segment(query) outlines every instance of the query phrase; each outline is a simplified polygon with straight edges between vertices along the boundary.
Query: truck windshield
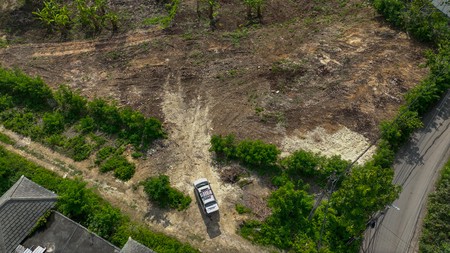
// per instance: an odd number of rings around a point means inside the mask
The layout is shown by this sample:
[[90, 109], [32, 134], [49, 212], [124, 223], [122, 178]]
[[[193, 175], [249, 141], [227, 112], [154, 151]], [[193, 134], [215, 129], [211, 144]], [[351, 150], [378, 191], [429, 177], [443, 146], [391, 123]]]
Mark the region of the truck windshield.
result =
[[196, 187], [199, 188], [203, 187], [204, 186], [208, 185], [208, 182], [204, 182], [197, 184]]
[[214, 205], [218, 203], [215, 201], [210, 201], [212, 202], [208, 202], [205, 206], [205, 207], [209, 207]]

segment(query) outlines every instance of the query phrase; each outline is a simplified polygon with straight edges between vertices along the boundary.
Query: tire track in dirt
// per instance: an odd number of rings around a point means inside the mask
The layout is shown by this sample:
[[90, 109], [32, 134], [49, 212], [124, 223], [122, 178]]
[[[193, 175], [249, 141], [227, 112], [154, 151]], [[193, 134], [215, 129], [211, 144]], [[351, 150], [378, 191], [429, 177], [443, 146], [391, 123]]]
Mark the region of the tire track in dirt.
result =
[[96, 51], [107, 51], [112, 48], [127, 47], [141, 44], [146, 42], [150, 42], [157, 37], [162, 36], [161, 32], [156, 29], [150, 29], [148, 30], [142, 30], [124, 35], [111, 37], [107, 39], [100, 39], [85, 41], [78, 41], [59, 43], [46, 43], [32, 44], [16, 45], [8, 47], [8, 51], [14, 54], [14, 51], [31, 51], [30, 53], [31, 57], [57, 57], [70, 55], [74, 55]]
[[[173, 156], [172, 161], [174, 161], [167, 172], [173, 185], [184, 192], [189, 193], [193, 201], [189, 209], [184, 212], [171, 212], [167, 217], [171, 225], [165, 228], [178, 237], [183, 236], [192, 243], [207, 252], [217, 251], [224, 252], [264, 252], [265, 250], [252, 244], [236, 234], [237, 223], [235, 215], [234, 206], [242, 194], [242, 190], [236, 186], [226, 185], [221, 183], [217, 172], [211, 163], [211, 156], [209, 150], [210, 142], [211, 120], [209, 116], [209, 104], [206, 90], [190, 101], [186, 101], [180, 74], [168, 74], [164, 87], [164, 100], [162, 106], [166, 122], [170, 127], [169, 139], [176, 144], [172, 150]], [[211, 184], [219, 203], [220, 213], [210, 218], [203, 215], [198, 207], [197, 201], [193, 192], [192, 181], [202, 177], [207, 178]], [[181, 234], [176, 231], [187, 231]]]

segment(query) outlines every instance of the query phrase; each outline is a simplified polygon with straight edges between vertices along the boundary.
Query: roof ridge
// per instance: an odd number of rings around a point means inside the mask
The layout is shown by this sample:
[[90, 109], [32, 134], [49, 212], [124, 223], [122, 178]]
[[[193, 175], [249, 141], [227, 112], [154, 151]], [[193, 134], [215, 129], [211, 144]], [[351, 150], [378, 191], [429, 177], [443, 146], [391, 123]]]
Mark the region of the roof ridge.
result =
[[91, 231], [87, 228], [85, 227], [81, 224], [73, 220], [61, 213], [55, 210], [52, 210], [52, 211], [55, 215], [59, 215], [77, 226], [77, 228], [80, 228], [88, 232], [93, 235], [102, 240], [108, 244], [112, 246], [119, 251], [120, 251], [120, 248], [119, 248], [115, 245], [110, 242], [97, 234]]
[[13, 187], [15, 186], [14, 190], [11, 192], [10, 196], [12, 197], [18, 188], [19, 184], [20, 186], [23, 181], [25, 177], [26, 178], [24, 175], [21, 175], [21, 176], [17, 182], [13, 185]]

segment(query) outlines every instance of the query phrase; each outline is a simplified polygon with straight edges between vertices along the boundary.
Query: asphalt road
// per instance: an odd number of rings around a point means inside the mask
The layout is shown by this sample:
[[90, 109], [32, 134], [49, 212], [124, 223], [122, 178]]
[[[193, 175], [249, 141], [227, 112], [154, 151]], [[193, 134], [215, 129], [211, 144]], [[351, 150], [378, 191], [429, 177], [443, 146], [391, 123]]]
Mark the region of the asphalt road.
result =
[[425, 127], [416, 133], [411, 141], [398, 153], [396, 161], [394, 165], [395, 172], [394, 183], [403, 186], [400, 197], [392, 204], [401, 209], [399, 210], [393, 207], [387, 208], [384, 215], [380, 215], [375, 228], [369, 228], [366, 232], [361, 252], [382, 253], [399, 253], [416, 252], [418, 248], [418, 240], [419, 232], [424, 214], [428, 194], [433, 190], [434, 184], [439, 175], [439, 171], [443, 167], [450, 156], [450, 93], [449, 91], [441, 102], [425, 119]]

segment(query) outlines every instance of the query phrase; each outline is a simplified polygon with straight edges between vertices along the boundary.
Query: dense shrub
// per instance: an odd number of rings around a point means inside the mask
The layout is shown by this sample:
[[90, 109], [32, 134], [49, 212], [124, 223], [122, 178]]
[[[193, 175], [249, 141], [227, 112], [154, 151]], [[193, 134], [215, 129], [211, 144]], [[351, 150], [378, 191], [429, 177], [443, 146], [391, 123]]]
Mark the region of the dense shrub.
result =
[[45, 137], [44, 142], [50, 146], [52, 148], [59, 147], [63, 147], [66, 145], [67, 141], [67, 137], [63, 136], [65, 135], [58, 134], [54, 134], [47, 137]]
[[23, 112], [15, 110], [11, 110], [13, 111], [8, 111], [1, 114], [0, 118], [5, 128], [9, 129], [20, 134], [31, 137], [32, 139], [36, 139], [38, 140], [42, 137], [43, 133], [42, 129], [37, 123], [36, 114], [29, 112]]
[[443, 13], [433, 6], [432, 2], [427, 0], [412, 0], [408, 5], [408, 9], [404, 12], [402, 17], [404, 21], [404, 27], [409, 34], [413, 37], [421, 41], [431, 42], [441, 40], [446, 40], [449, 38], [449, 34], [448, 19]]
[[[126, 144], [131, 143], [137, 148], [146, 149], [155, 140], [166, 136], [160, 121], [154, 118], [145, 118], [142, 113], [127, 108], [121, 109], [115, 104], [98, 98], [88, 102], [86, 98], [71, 90], [66, 86], [60, 86], [58, 90], [53, 93], [47, 85], [39, 78], [31, 78], [19, 71], [13, 71], [0, 68], [0, 117], [0, 121], [6, 128], [36, 140], [49, 144], [52, 148], [59, 147], [63, 152], [67, 152], [74, 160], [79, 161], [88, 158], [93, 151], [101, 147], [106, 141], [99, 132], [102, 132], [117, 138], [116, 143]], [[119, 178], [128, 178], [133, 170], [120, 168], [116, 174]], [[73, 138], [67, 138], [62, 135], [65, 129], [72, 129], [73, 124], [78, 132], [78, 135], [68, 134]]]
[[95, 127], [95, 123], [94, 119], [89, 116], [85, 116], [87, 117], [81, 118], [76, 127], [77, 130], [82, 133], [89, 133], [93, 131], [94, 131]]
[[151, 231], [144, 227], [144, 226], [128, 222], [118, 228], [118, 232], [114, 236], [112, 239], [112, 242], [122, 247], [127, 241], [130, 236], [144, 245], [159, 253], [179, 253], [177, 252], [189, 253], [200, 252], [188, 245], [180, 242], [173, 238], [167, 236], [161, 233]]
[[6, 134], [0, 133], [0, 142], [1, 142], [12, 145], [15, 144], [15, 141], [13, 140], [8, 136]]
[[91, 189], [86, 187], [86, 184], [79, 180], [65, 179], [58, 176], [54, 173], [39, 167], [19, 156], [11, 153], [0, 147], [0, 196], [15, 183], [22, 174], [38, 184], [54, 192], [60, 196], [56, 209], [60, 212], [89, 228], [89, 229], [116, 244], [117, 246], [122, 247], [130, 236], [144, 245], [160, 253], [191, 252], [199, 252], [189, 245], [180, 242], [173, 238], [160, 233], [156, 233], [149, 230], [145, 226], [130, 222], [130, 218], [121, 213], [119, 209], [113, 207], [105, 201]]
[[244, 223], [239, 232], [245, 237], [256, 241], [262, 244], [271, 244], [284, 249], [291, 248], [297, 236], [303, 236], [307, 237], [306, 233], [311, 230], [311, 225], [308, 219], [308, 215], [312, 208], [313, 202], [313, 197], [307, 193], [304, 189], [296, 189], [291, 181], [287, 183], [272, 193], [269, 199], [269, 205], [272, 209], [272, 213], [263, 223], [254, 221], [248, 221]]
[[169, 177], [165, 175], [161, 175], [157, 177], [151, 177], [147, 179], [144, 183], [144, 189], [148, 196], [151, 201], [156, 203], [159, 206], [164, 208], [168, 207], [175, 208], [180, 211], [188, 208], [191, 202], [191, 198], [174, 188], [170, 187]]
[[53, 97], [51, 89], [39, 78], [32, 78], [28, 76], [17, 70], [16, 71], [12, 71], [0, 68], [0, 93], [3, 95], [8, 95], [12, 97], [15, 105], [26, 106], [32, 108], [36, 110], [48, 108]]
[[448, 18], [432, 5], [431, 1], [423, 0], [415, 0], [411, 1], [399, 0], [373, 0], [373, 5], [377, 11], [383, 15], [390, 22], [396, 26], [405, 30], [413, 37], [421, 41], [432, 42], [438, 43], [440, 41], [445, 41], [449, 39], [450, 34], [450, 30], [448, 26]]
[[81, 161], [87, 159], [90, 155], [94, 148], [92, 144], [88, 143], [85, 136], [77, 136], [67, 140], [66, 144], [65, 142], [65, 147], [69, 152], [70, 157], [71, 157], [76, 161]]
[[386, 141], [391, 145], [394, 150], [396, 150], [409, 139], [410, 135], [417, 129], [424, 125], [419, 117], [417, 112], [410, 111], [406, 109], [402, 109], [397, 117], [393, 120], [381, 123], [382, 139]]
[[0, 112], [10, 108], [13, 107], [13, 98], [11, 96], [7, 95], [1, 95], [0, 98]]
[[436, 185], [436, 191], [429, 196], [427, 207], [427, 214], [425, 218], [420, 242], [420, 252], [426, 253], [443, 252], [450, 252], [450, 199], [450, 162], [448, 162], [441, 172], [441, 176]]
[[232, 159], [235, 158], [236, 152], [236, 141], [234, 135], [230, 134], [224, 137], [220, 135], [213, 135], [211, 138], [211, 142], [210, 140], [211, 146], [210, 151], [214, 151], [218, 156], [223, 156], [228, 159]]
[[43, 118], [43, 129], [46, 134], [59, 134], [63, 132], [64, 130], [64, 119], [63, 115], [57, 112], [52, 112], [50, 113], [44, 113]]
[[58, 104], [58, 109], [63, 115], [67, 123], [72, 123], [78, 120], [86, 115], [87, 111], [87, 99], [69, 89], [69, 87], [65, 86], [60, 86], [58, 90], [55, 92], [54, 97]]
[[323, 158], [319, 155], [314, 153], [302, 150], [301, 150], [295, 152], [283, 160], [282, 163], [286, 168], [289, 174], [295, 176], [301, 175], [306, 176], [312, 176], [316, 175], [320, 173], [320, 166], [319, 166], [322, 162]]
[[109, 146], [105, 146], [98, 151], [96, 155], [96, 164], [100, 164], [101, 163], [113, 154], [116, 150], [116, 148]]
[[144, 148], [148, 146], [148, 144], [153, 142], [154, 140], [162, 138], [165, 138], [166, 134], [163, 129], [162, 126], [161, 122], [157, 119], [152, 117], [148, 118], [147, 118], [144, 124], [144, 130], [142, 138]]
[[[100, 168], [100, 171], [104, 173], [110, 171], [114, 171], [114, 176], [124, 181], [131, 179], [135, 172], [135, 165], [130, 163], [126, 158], [120, 155], [114, 155], [103, 163]], [[107, 150], [106, 149], [105, 154]]]
[[406, 6], [405, 1], [401, 0], [373, 0], [373, 4], [376, 10], [385, 16], [386, 20], [387, 20], [397, 26], [400, 27], [404, 26], [403, 15], [404, 11], [406, 10]]
[[261, 167], [273, 165], [277, 160], [278, 155], [281, 153], [278, 149], [274, 144], [267, 144], [259, 140], [244, 140], [239, 143], [236, 148], [236, 157], [243, 162], [249, 165], [254, 166], [259, 166]]
[[88, 103], [88, 108], [89, 114], [94, 120], [96, 124], [98, 129], [106, 133], [111, 134], [119, 134], [120, 128], [122, 122], [120, 116], [118, 106], [109, 104], [106, 100], [96, 98]]

